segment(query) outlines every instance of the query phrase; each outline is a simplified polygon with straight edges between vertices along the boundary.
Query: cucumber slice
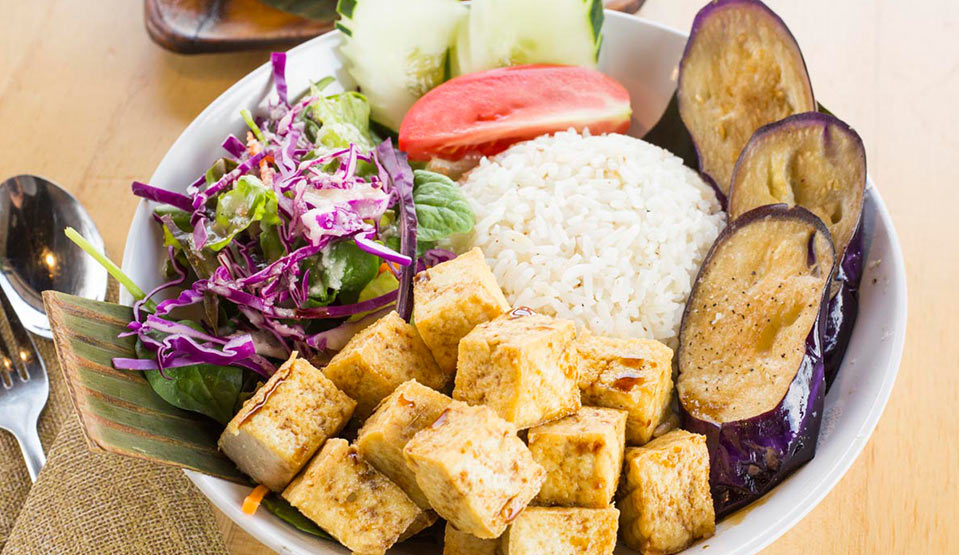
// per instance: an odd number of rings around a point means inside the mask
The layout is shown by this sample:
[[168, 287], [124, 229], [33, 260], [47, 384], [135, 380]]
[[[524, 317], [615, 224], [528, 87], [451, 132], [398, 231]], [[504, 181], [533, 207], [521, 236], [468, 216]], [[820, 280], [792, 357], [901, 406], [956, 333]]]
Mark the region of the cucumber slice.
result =
[[455, 67], [460, 74], [507, 66], [529, 64], [559, 64], [595, 67], [602, 40], [603, 0], [473, 0], [466, 36], [457, 36]]
[[340, 0], [337, 9], [342, 18], [336, 25], [345, 35], [341, 50], [347, 61], [347, 70], [357, 83], [370, 102], [372, 119], [394, 130], [398, 130], [403, 116], [418, 98], [449, 77], [450, 69], [449, 51], [458, 25], [469, 11], [457, 0]]

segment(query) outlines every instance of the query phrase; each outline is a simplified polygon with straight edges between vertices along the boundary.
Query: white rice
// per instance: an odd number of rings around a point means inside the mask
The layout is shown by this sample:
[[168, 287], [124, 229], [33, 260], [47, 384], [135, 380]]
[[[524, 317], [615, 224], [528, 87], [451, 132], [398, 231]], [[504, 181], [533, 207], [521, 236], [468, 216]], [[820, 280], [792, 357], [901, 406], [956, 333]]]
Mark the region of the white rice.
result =
[[583, 329], [604, 336], [654, 338], [674, 347], [685, 302], [703, 258], [726, 221], [712, 190], [699, 176], [668, 151], [624, 135], [587, 136], [570, 131], [521, 143], [490, 159], [485, 159], [460, 181], [476, 212], [477, 226], [459, 247], [481, 246], [510, 303], [574, 321]]

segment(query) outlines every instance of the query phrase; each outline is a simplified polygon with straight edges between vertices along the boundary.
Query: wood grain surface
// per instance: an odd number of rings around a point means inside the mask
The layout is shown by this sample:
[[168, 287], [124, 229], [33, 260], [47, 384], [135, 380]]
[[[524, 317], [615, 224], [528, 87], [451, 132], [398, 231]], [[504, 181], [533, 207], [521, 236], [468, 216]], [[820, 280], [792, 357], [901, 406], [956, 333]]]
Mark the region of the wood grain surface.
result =
[[220, 52], [266, 48], [288, 47], [332, 29], [333, 21], [317, 21], [305, 19], [268, 6], [257, 0], [145, 0], [144, 6], [146, 27], [151, 37], [160, 45], [173, 51], [185, 53]]
[[[888, 204], [906, 255], [909, 296], [909, 318], [906, 348], [897, 383], [883, 417], [862, 454], [841, 482], [804, 520], [765, 551], [771, 554], [816, 553], [959, 553], [959, 389], [959, 286], [959, 220], [953, 210], [959, 203], [959, 173], [955, 159], [959, 144], [959, 53], [954, 38], [959, 30], [959, 4], [951, 0], [898, 1], [768, 0], [793, 31], [803, 49], [818, 99], [859, 130], [866, 143], [870, 171]], [[2, 0], [0, 23], [0, 165], [3, 175], [38, 172], [64, 185], [85, 203], [103, 234], [109, 254], [119, 261], [137, 201], [128, 191], [132, 179], [147, 179], [176, 137], [208, 103], [247, 72], [267, 60], [267, 52], [186, 57], [166, 52], [151, 42], [144, 29], [142, 4], [129, 0], [36, 0], [29, 2]], [[686, 30], [702, 0], [648, 0], [639, 15]], [[268, 551], [224, 519], [221, 528], [235, 555], [259, 554]], [[129, 515], [132, 523], [143, 515]]]

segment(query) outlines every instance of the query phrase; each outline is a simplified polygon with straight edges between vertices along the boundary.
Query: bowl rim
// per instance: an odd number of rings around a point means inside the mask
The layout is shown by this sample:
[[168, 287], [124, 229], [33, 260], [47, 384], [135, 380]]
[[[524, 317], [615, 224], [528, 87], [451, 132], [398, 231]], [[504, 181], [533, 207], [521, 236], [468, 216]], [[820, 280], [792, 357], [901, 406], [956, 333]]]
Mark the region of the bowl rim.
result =
[[[894, 308], [891, 356], [888, 360], [879, 389], [852, 440], [832, 460], [827, 472], [793, 504], [793, 508], [783, 513], [773, 522], [747, 541], [739, 545], [732, 553], [742, 554], [755, 553], [771, 544], [793, 527], [818, 505], [842, 478], [857, 459], [876, 427], [891, 394], [900, 367], [905, 339], [908, 301], [904, 260], [898, 236], [887, 208], [871, 177], [867, 176], [867, 196], [872, 199], [876, 213], [876, 220], [881, 221], [888, 237], [889, 249], [883, 263], [894, 268], [888, 282], [895, 288], [889, 295], [901, 301]], [[224, 487], [225, 481], [188, 470], [183, 470], [191, 482], [222, 512], [236, 525], [273, 550], [286, 553], [305, 553], [309, 552], [283, 543], [284, 538], [273, 533], [267, 523], [244, 514]], [[222, 93], [188, 124], [167, 151], [151, 179], [155, 179], [157, 171], [168, 163], [169, 155], [181, 141], [186, 141], [195, 129], [208, 125], [214, 118], [216, 107], [270, 71], [269, 62], [265, 62], [237, 81]], [[687, 40], [688, 34], [667, 25], [630, 14], [606, 10], [606, 20], [629, 20]], [[332, 50], [340, 39], [340, 31], [333, 30], [303, 43], [287, 51], [291, 54], [316, 48], [323, 43], [331, 43], [326, 47]], [[121, 267], [127, 271], [135, 261], [135, 228], [132, 223], [126, 239]], [[142, 199], [135, 212], [133, 223], [138, 222], [138, 215], [148, 204]], [[120, 303], [131, 304], [133, 300], [126, 291], [121, 290]], [[741, 510], [747, 512], [757, 507], [757, 502]], [[290, 527], [290, 532], [298, 535], [302, 534]], [[768, 496], [774, 496], [776, 487]]]

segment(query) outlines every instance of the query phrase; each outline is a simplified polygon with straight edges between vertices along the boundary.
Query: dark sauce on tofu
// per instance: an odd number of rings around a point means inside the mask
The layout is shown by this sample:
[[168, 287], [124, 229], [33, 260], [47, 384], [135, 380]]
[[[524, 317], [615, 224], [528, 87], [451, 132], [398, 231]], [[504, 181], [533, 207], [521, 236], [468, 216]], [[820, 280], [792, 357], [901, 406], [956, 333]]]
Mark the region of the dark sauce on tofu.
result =
[[238, 424], [238, 426], [244, 424], [264, 406], [280, 384], [282, 384], [289, 377], [289, 371], [288, 371], [277, 378], [264, 393], [262, 397], [257, 401], [253, 405], [247, 412]]
[[638, 385], [640, 385], [646, 381], [645, 377], [641, 374], [637, 373], [627, 372], [618, 378], [611, 384], [613, 388], [626, 392], [630, 391]]

